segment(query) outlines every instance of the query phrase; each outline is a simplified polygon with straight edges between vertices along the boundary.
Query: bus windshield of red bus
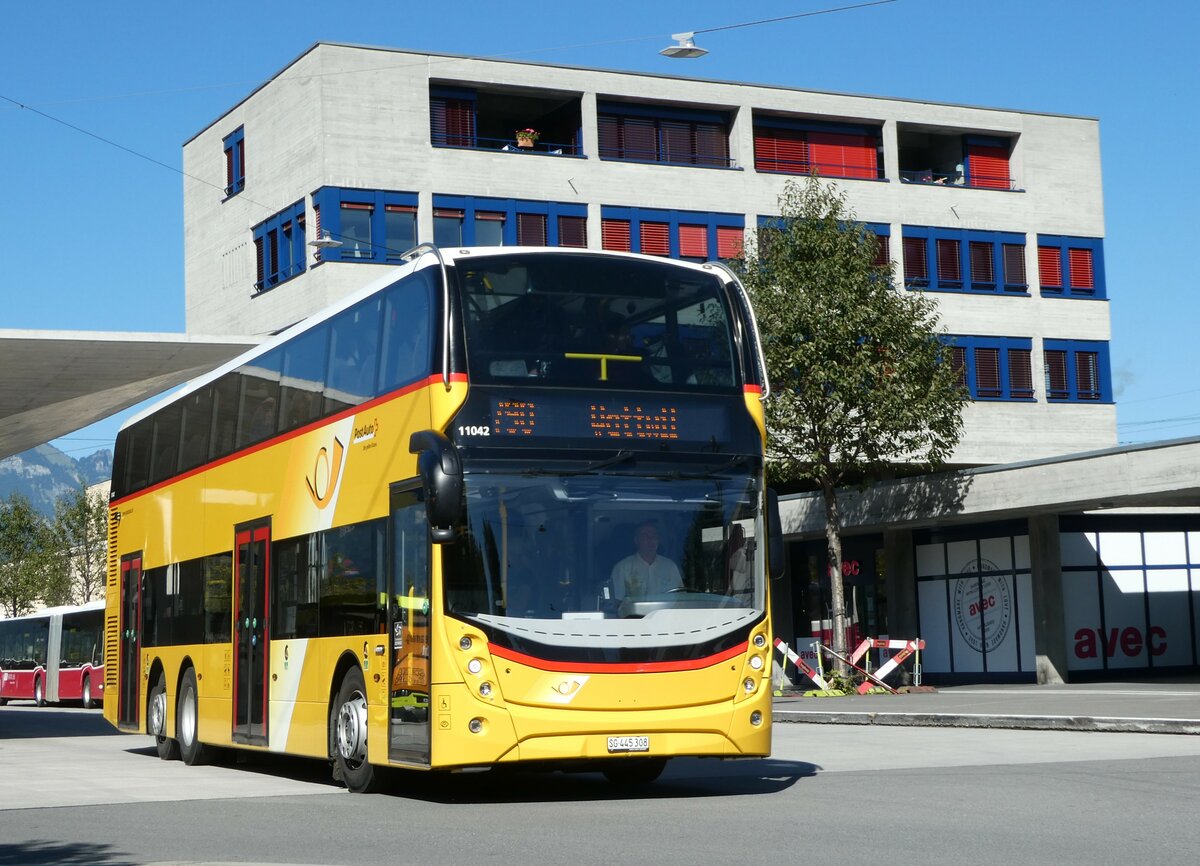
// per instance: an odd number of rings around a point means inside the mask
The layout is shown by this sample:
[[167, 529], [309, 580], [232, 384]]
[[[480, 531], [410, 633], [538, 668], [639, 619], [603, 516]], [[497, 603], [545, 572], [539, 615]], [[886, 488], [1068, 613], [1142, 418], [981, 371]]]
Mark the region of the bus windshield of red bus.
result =
[[664, 262], [580, 254], [526, 253], [461, 260], [456, 264], [466, 325], [468, 364], [471, 382], [485, 384], [553, 385], [644, 390], [731, 391], [735, 386], [734, 347], [726, 292], [718, 276]]
[[467, 531], [445, 549], [445, 601], [447, 614], [477, 621], [548, 644], [567, 646], [582, 640], [619, 645], [632, 639], [661, 646], [711, 639], [760, 616], [764, 606], [764, 571], [757, 541], [762, 535], [758, 512], [758, 486], [751, 475], [716, 475], [660, 478], [610, 474], [568, 475], [519, 475], [473, 474], [466, 476]]

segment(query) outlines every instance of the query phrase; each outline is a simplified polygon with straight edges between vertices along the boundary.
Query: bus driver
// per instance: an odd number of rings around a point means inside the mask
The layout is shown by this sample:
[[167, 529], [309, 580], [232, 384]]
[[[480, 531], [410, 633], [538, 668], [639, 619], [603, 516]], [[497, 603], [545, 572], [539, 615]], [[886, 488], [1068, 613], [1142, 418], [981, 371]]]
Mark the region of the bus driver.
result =
[[611, 580], [615, 597], [621, 599], [660, 594], [682, 587], [682, 578], [677, 565], [668, 558], [658, 555], [659, 536], [657, 527], [653, 521], [645, 521], [637, 527], [634, 535], [635, 553], [619, 561], [612, 569]]

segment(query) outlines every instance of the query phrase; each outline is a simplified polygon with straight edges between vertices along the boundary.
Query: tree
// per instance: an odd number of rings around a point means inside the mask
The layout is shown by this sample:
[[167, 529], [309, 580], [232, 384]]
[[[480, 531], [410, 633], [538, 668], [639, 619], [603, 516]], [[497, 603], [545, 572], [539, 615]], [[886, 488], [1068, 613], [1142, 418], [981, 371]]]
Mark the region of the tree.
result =
[[841, 522], [836, 490], [852, 481], [864, 485], [902, 464], [933, 469], [946, 460], [959, 440], [964, 393], [937, 320], [935, 302], [920, 293], [895, 288], [891, 263], [880, 264], [878, 239], [857, 221], [842, 193], [813, 175], [802, 185], [789, 181], [780, 199], [781, 219], [760, 230], [757, 248], [747, 252], [741, 270], [758, 318], [773, 395], [766, 405], [768, 474], [773, 482], [808, 481], [819, 487], [824, 500], [831, 587], [834, 650], [845, 656], [845, 605], [842, 584]]
[[60, 603], [82, 603], [102, 597], [106, 580], [108, 511], [107, 504], [101, 496], [89, 494], [86, 487], [82, 485], [73, 492], [59, 497], [55, 504], [55, 518], [53, 526], [55, 561], [49, 572], [55, 579], [47, 582]]
[[44, 594], [45, 561], [49, 545], [48, 530], [43, 520], [24, 496], [14, 492], [8, 499], [0, 503], [0, 603], [8, 616], [13, 617], [29, 613]]

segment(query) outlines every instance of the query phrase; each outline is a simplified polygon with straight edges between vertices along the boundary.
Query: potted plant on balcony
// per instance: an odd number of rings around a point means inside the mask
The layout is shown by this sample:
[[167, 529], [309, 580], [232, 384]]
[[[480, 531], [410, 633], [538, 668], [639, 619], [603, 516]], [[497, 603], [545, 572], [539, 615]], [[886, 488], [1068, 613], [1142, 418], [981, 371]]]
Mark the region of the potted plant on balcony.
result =
[[532, 148], [540, 136], [539, 132], [531, 127], [515, 131], [516, 140], [519, 148]]

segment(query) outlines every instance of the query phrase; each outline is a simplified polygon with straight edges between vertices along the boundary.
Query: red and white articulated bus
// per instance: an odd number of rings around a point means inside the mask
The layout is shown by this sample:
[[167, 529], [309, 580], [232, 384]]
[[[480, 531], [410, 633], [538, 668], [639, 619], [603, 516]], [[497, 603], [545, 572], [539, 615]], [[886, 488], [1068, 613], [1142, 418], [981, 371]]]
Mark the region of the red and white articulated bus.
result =
[[104, 689], [103, 633], [104, 601], [97, 601], [78, 606], [50, 608], [27, 616], [0, 620], [0, 706], [11, 700], [32, 700], [38, 705], [68, 701], [80, 701], [85, 708], [92, 708], [102, 702]]

